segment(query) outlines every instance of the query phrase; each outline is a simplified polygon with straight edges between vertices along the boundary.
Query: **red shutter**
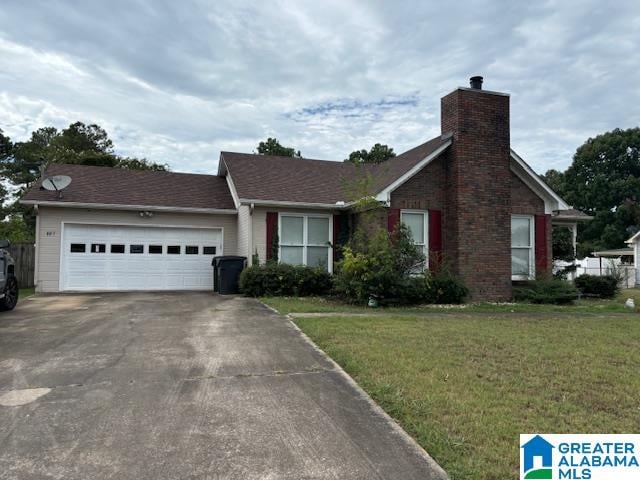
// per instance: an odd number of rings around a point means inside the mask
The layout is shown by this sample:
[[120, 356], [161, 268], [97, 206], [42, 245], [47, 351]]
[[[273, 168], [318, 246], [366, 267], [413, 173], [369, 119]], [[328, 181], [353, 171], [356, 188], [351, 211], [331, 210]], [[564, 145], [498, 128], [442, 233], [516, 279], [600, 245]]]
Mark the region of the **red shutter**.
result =
[[278, 227], [278, 212], [266, 212], [266, 257], [267, 261], [273, 259], [274, 240], [277, 235]]
[[428, 216], [429, 228], [428, 237], [429, 269], [432, 271], [436, 271], [440, 266], [442, 259], [442, 212], [439, 210], [428, 210]]
[[333, 214], [333, 237], [332, 241], [333, 249], [333, 257], [334, 261], [338, 261], [338, 246], [340, 237], [342, 220], [341, 215], [337, 214]]
[[540, 275], [548, 272], [548, 263], [547, 226], [547, 215], [535, 215], [535, 256], [536, 274]]
[[393, 233], [396, 228], [396, 227], [400, 222], [400, 209], [396, 208], [389, 208], [388, 211], [388, 231], [389, 233]]

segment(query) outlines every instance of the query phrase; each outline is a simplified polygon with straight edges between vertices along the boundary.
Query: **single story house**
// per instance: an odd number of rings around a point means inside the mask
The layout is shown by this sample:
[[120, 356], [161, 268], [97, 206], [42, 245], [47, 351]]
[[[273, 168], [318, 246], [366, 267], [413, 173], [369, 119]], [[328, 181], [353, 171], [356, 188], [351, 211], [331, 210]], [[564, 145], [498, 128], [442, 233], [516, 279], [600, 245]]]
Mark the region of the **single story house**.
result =
[[551, 232], [554, 221], [571, 227], [582, 217], [555, 193], [510, 146], [509, 94], [483, 90], [481, 77], [472, 77], [471, 88], [457, 88], [441, 99], [441, 135], [380, 164], [356, 166], [347, 162], [222, 152], [217, 175], [122, 170], [90, 166], [51, 164], [44, 176], [69, 175], [73, 182], [61, 194], [42, 189], [38, 181], [21, 200], [37, 209], [36, 278], [38, 292], [78, 291], [212, 289], [211, 258], [216, 255], [243, 255], [251, 264], [254, 254], [262, 263], [276, 255], [280, 262], [323, 266], [332, 272], [337, 253], [334, 246], [344, 242], [353, 214], [353, 180], [368, 178], [370, 194], [385, 207], [388, 229], [405, 222], [429, 259], [445, 258], [451, 269], [469, 287], [474, 300], [510, 300], [513, 281], [530, 279], [551, 270]]

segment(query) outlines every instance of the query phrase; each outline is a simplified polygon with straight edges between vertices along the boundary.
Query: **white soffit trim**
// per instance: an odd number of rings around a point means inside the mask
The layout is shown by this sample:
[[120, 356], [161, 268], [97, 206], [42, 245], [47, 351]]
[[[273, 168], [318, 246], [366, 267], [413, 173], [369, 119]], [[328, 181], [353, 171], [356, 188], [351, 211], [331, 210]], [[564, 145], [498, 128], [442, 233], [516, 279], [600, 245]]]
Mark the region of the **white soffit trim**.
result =
[[640, 231], [635, 234], [629, 239], [624, 242], [630, 244], [635, 242], [639, 237], [640, 239]]
[[240, 206], [241, 203], [237, 193], [237, 191], [234, 184], [229, 171], [225, 168], [227, 172], [226, 176], [225, 177], [236, 209]]
[[387, 203], [389, 202], [391, 193], [419, 172], [436, 158], [452, 144], [452, 140], [450, 139], [426, 157], [421, 160], [413, 167], [400, 177], [380, 192], [375, 197], [376, 200]]
[[565, 210], [571, 208], [562, 198], [545, 183], [523, 159], [511, 148], [511, 157], [521, 168], [528, 175], [528, 179], [523, 177], [516, 169], [512, 169], [524, 182], [530, 185], [532, 181], [543, 191], [559, 204], [557, 210]]
[[237, 214], [237, 209], [216, 209], [202, 208], [180, 207], [157, 206], [141, 205], [128, 205], [108, 204], [90, 203], [55, 201], [20, 200], [20, 204], [40, 206], [95, 209], [110, 210], [129, 210], [146, 211], [169, 212], [195, 213], [212, 214], [228, 214], [233, 215]]

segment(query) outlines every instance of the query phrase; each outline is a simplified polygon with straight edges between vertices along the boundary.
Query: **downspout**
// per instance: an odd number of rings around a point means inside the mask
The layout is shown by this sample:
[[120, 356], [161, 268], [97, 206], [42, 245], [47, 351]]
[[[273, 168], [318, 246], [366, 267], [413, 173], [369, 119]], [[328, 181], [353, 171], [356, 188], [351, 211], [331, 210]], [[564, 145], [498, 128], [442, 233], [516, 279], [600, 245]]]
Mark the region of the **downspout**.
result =
[[247, 265], [251, 266], [253, 263], [253, 214], [255, 206], [253, 202], [249, 205], [249, 215], [248, 236], [248, 240], [247, 244], [248, 246]]
[[34, 210], [36, 214], [35, 234], [34, 243], [35, 256], [34, 275], [34, 287], [38, 287], [39, 282], [38, 278], [39, 274], [39, 258], [40, 220], [38, 205], [34, 205]]

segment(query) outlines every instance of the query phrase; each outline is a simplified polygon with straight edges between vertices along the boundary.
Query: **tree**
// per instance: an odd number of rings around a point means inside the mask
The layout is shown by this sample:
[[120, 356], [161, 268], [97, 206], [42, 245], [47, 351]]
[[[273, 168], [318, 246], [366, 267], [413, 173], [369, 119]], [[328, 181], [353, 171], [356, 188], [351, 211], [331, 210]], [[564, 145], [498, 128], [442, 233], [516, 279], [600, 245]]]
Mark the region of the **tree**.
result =
[[300, 150], [296, 151], [294, 148], [282, 146], [279, 141], [275, 138], [270, 137], [265, 141], [267, 142], [261, 141], [257, 148], [257, 153], [264, 155], [282, 156], [293, 157], [301, 157]]
[[392, 148], [382, 144], [377, 143], [368, 151], [364, 149], [351, 152], [347, 161], [357, 164], [365, 163], [378, 164], [396, 156], [396, 155]]
[[640, 228], [640, 136], [640, 128], [632, 128], [626, 130], [616, 129], [589, 139], [577, 149], [570, 167], [563, 173], [550, 169], [543, 178], [570, 204], [594, 216], [593, 220], [578, 227], [578, 256], [590, 255], [591, 251], [624, 247], [627, 239]]

